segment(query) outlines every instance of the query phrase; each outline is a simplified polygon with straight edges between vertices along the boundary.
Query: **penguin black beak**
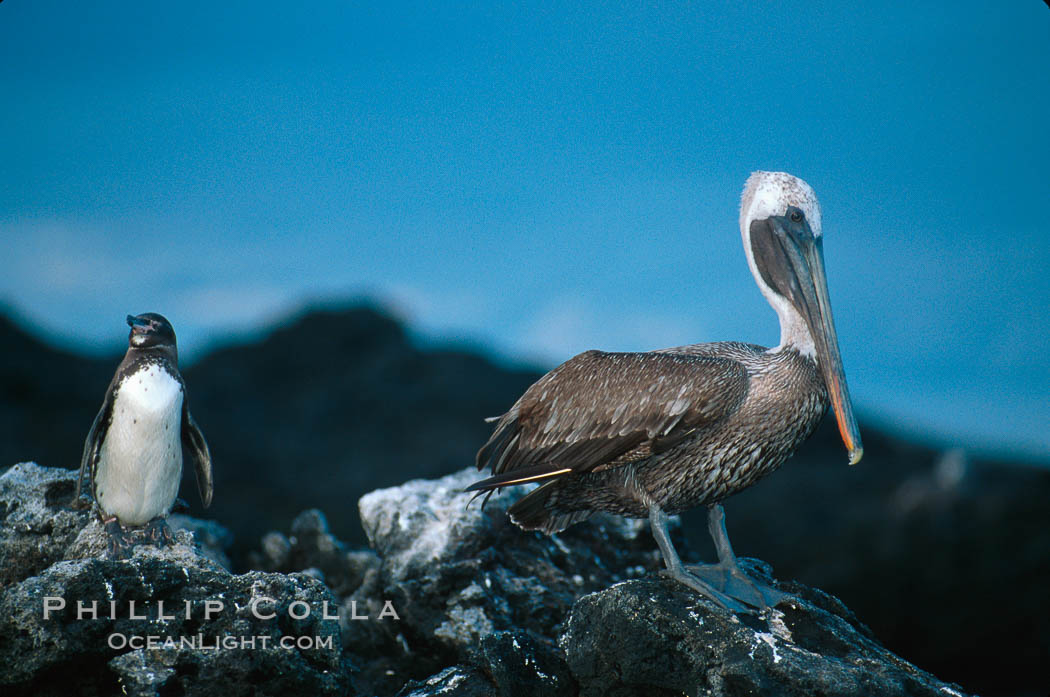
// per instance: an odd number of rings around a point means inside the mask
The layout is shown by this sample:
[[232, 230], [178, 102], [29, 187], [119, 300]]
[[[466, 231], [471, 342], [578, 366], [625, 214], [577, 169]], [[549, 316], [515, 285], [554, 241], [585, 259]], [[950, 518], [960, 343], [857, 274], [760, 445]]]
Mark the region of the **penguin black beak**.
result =
[[133, 333], [142, 333], [147, 331], [152, 325], [150, 320], [137, 316], [128, 315], [126, 319], [127, 324], [132, 328]]

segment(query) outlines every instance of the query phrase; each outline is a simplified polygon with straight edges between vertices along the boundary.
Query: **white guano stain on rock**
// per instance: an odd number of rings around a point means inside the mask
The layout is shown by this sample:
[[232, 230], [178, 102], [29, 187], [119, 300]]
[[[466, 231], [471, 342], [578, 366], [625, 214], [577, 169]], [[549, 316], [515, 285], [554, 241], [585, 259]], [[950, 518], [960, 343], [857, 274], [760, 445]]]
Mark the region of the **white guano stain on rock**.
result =
[[[763, 642], [771, 648], [773, 660], [774, 664], [780, 662], [781, 658], [777, 648], [776, 639], [773, 634], [764, 632], [755, 632], [755, 638], [760, 641]], [[757, 640], [749, 655], [753, 658], [754, 656], [754, 651], [760, 646]]]

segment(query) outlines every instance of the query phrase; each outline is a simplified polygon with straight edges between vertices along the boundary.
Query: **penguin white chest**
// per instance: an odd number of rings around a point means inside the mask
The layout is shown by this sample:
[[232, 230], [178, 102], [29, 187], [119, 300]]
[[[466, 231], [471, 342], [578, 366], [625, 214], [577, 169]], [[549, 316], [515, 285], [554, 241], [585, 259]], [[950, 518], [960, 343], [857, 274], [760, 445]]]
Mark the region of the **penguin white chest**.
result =
[[154, 518], [168, 513], [178, 493], [182, 469], [181, 419], [184, 394], [181, 383], [161, 366], [153, 364], [127, 376], [117, 387], [114, 397], [110, 423], [101, 447], [95, 481], [96, 500], [106, 514], [114, 516], [124, 525], [142, 525]]

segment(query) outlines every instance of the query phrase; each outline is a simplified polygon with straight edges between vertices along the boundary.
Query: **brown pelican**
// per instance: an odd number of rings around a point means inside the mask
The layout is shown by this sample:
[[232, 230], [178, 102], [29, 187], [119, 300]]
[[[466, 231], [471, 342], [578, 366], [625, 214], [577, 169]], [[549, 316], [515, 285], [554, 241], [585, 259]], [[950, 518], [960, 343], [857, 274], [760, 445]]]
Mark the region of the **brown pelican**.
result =
[[[838, 347], [825, 276], [820, 206], [811, 187], [799, 178], [781, 172], [756, 172], [748, 179], [742, 196], [740, 227], [749, 267], [759, 288], [780, 318], [781, 342], [773, 348], [734, 342], [704, 343], [640, 353], [588, 351], [571, 358], [535, 382], [497, 423], [492, 436], [477, 454], [477, 468], [490, 467], [494, 475], [471, 486], [468, 490], [488, 493], [505, 486], [536, 482], [543, 484], [511, 506], [508, 514], [520, 528], [553, 534], [599, 510], [649, 520], [667, 568], [667, 574], [727, 609], [748, 610], [733, 598], [761, 610], [783, 596], [747, 577], [739, 567], [727, 537], [721, 501], [776, 470], [814, 430], [831, 404], [852, 465], [861, 459], [862, 445], [852, 408]], [[673, 547], [667, 532], [668, 516], [702, 504], [709, 507], [708, 524], [719, 558], [719, 564], [685, 567]]]

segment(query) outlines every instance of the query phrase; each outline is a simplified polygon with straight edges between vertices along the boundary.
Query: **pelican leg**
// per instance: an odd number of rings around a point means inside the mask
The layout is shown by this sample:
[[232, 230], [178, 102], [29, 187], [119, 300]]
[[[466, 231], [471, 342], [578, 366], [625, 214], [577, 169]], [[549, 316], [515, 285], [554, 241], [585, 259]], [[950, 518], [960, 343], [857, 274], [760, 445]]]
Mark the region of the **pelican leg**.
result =
[[724, 508], [719, 504], [713, 504], [708, 508], [708, 526], [719, 560], [717, 564], [696, 565], [687, 567], [688, 572], [716, 587], [725, 594], [762, 611], [787, 598], [787, 595], [767, 585], [754, 581], [740, 568], [730, 543], [724, 521]]
[[749, 609], [702, 579], [687, 571], [670, 540], [667, 528], [668, 522], [667, 516], [658, 505], [652, 504], [649, 508], [649, 515], [652, 532], [660, 549], [667, 569], [663, 573], [697, 592], [723, 609], [736, 612], [749, 612]]

